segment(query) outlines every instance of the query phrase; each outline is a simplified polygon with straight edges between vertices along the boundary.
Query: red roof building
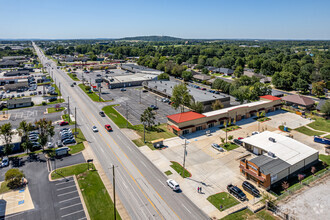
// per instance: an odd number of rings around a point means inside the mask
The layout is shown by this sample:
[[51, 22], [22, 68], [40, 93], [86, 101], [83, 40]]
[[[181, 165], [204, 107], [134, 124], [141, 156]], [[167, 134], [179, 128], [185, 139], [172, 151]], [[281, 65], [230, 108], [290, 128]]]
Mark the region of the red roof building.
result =
[[205, 117], [207, 117], [203, 115], [195, 112], [189, 111], [190, 112], [186, 112], [170, 115], [167, 116], [168, 119], [174, 121], [176, 123], [180, 123], [188, 121], [190, 121], [201, 118]]
[[261, 99], [265, 99], [273, 101], [277, 100], [281, 100], [281, 98], [270, 95], [263, 95], [265, 96], [260, 96]]

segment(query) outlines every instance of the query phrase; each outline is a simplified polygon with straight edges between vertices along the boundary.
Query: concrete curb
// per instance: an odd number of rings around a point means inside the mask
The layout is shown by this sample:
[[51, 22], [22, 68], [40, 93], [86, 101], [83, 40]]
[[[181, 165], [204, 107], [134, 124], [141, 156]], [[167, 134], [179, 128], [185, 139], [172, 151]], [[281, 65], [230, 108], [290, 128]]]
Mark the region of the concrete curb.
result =
[[77, 190], [78, 193], [82, 204], [83, 208], [85, 212], [86, 218], [89, 220], [91, 219], [89, 215], [89, 213], [83, 197], [81, 190], [79, 186], [78, 181], [75, 175], [73, 175], [74, 180]]

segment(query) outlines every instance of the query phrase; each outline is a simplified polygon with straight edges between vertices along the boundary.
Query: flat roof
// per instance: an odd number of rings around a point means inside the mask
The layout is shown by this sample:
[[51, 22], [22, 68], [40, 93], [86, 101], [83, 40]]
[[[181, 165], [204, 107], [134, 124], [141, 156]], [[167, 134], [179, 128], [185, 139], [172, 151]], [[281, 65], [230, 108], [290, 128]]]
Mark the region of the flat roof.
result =
[[[193, 87], [187, 86], [190, 95], [192, 95], [195, 101], [203, 102], [210, 101], [214, 101], [220, 99], [220, 100], [226, 98], [227, 98], [229, 102], [229, 97], [228, 95], [211, 93], [206, 90], [201, 90]], [[172, 96], [172, 91], [175, 85], [181, 84], [180, 83], [172, 81], [164, 81], [160, 80], [162, 81], [156, 81], [148, 82], [148, 87], [152, 89], [156, 90], [169, 96]]]
[[[111, 84], [120, 83], [126, 83], [138, 81], [143, 81], [152, 80], [156, 78], [157, 78], [157, 76], [150, 74], [137, 73], [133, 74], [130, 74], [114, 76], [112, 78], [114, 79], [114, 81], [109, 83], [111, 86]], [[108, 78], [108, 81], [111, 77], [110, 75]]]
[[213, 111], [204, 113], [202, 114], [205, 115], [207, 117], [213, 116], [229, 112], [230, 111], [238, 108], [247, 107], [251, 107], [261, 105], [269, 102], [271, 101], [261, 100], [260, 101], [248, 103], [236, 106], [234, 106]]
[[[264, 150], [264, 151], [273, 153], [277, 157], [291, 165], [293, 165], [310, 156], [318, 152], [318, 151], [306, 145], [291, 138], [269, 131], [265, 131], [258, 134], [242, 139], [242, 142], [249, 144], [256, 147]], [[274, 138], [275, 142], [270, 141], [269, 138]]]
[[276, 174], [289, 167], [291, 165], [279, 158], [273, 158], [267, 155], [262, 155], [249, 160], [260, 168], [261, 172], [266, 175], [269, 174]]

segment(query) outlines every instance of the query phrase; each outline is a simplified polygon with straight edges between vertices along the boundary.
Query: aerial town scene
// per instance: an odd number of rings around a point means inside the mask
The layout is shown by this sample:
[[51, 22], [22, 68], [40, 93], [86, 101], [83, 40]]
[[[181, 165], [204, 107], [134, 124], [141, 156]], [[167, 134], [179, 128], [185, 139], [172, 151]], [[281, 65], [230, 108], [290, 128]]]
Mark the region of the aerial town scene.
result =
[[0, 220], [141, 220], [155, 219], [166, 220], [321, 220], [330, 219], [330, 29], [330, 1], [242, 1], [131, 1], [42, 1], [38, 0], [24, 1], [1, 1], [0, 30]]

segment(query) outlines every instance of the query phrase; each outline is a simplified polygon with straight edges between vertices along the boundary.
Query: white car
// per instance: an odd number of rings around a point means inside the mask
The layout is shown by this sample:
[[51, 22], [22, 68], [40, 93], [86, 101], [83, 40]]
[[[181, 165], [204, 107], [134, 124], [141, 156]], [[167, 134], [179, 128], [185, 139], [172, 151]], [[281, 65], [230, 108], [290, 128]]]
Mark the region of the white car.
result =
[[255, 131], [251, 133], [253, 134], [251, 135], [255, 135], [261, 133], [257, 131]]
[[93, 126], [92, 128], [93, 132], [98, 132], [98, 130], [96, 126]]
[[176, 181], [172, 179], [169, 179], [166, 181], [168, 186], [175, 191], [176, 191], [180, 190], [180, 186], [179, 185]]
[[9, 161], [8, 157], [4, 157], [1, 164], [1, 167], [5, 167], [9, 166]]
[[47, 142], [47, 147], [49, 148], [53, 148], [54, 147], [54, 143], [50, 142]]

